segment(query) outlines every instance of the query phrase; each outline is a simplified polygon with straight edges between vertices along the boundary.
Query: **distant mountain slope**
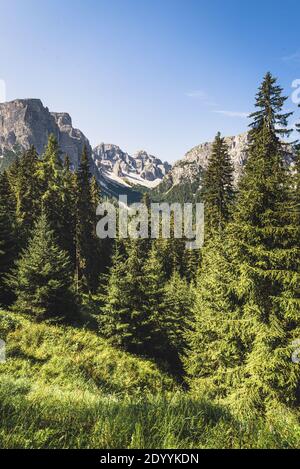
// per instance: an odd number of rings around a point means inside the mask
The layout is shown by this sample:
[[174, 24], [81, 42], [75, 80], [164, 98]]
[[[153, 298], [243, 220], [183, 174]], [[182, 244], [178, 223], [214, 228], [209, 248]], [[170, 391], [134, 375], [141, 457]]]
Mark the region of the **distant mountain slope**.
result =
[[[213, 142], [205, 142], [189, 150], [184, 157], [173, 165], [171, 170], [157, 187], [152, 192], [153, 199], [161, 199], [180, 202], [191, 201], [196, 198], [202, 186], [202, 179], [208, 164], [208, 161], [212, 151]], [[241, 173], [247, 157], [248, 133], [244, 133], [239, 135], [225, 138], [235, 170], [235, 180], [237, 181]]]
[[132, 156], [122, 150], [116, 145], [103, 143], [93, 148], [93, 156], [96, 166], [102, 174], [104, 174], [107, 180], [111, 180], [115, 182], [129, 186], [136, 185], [140, 185], [151, 188], [159, 184], [165, 175], [170, 171], [171, 167], [170, 163], [164, 162], [154, 156], [149, 154], [145, 151], [140, 151]]
[[13, 159], [14, 154], [20, 155], [33, 144], [40, 155], [44, 149], [50, 134], [54, 134], [58, 140], [62, 153], [68, 155], [74, 168], [77, 169], [84, 144], [92, 154], [92, 150], [88, 140], [81, 131], [72, 127], [72, 121], [70, 115], [66, 113], [51, 113], [46, 106], [45, 108], [39, 99], [22, 99], [0, 104], [0, 153], [3, 167], [9, 163], [6, 158]]
[[[212, 142], [207, 142], [194, 147], [180, 160], [173, 166], [144, 151], [140, 151], [132, 156], [122, 150], [116, 145], [103, 143], [92, 149], [88, 139], [80, 130], [73, 128], [70, 114], [50, 112], [39, 99], [19, 99], [14, 101], [0, 104], [0, 171], [4, 170], [19, 155], [20, 155], [33, 144], [40, 155], [43, 151], [50, 134], [54, 134], [58, 141], [63, 155], [68, 154], [73, 170], [78, 167], [84, 144], [87, 148], [90, 158], [91, 171], [96, 176], [104, 194], [110, 197], [117, 197], [121, 194], [127, 195], [129, 203], [140, 200], [142, 192], [150, 191], [152, 199], [183, 202], [197, 200], [202, 186], [202, 181], [212, 149]], [[235, 182], [239, 178], [247, 157], [248, 133], [225, 138], [235, 169]]]
[[102, 144], [97, 146], [93, 151], [87, 138], [80, 130], [73, 128], [71, 116], [67, 113], [50, 112], [48, 108], [43, 106], [40, 99], [20, 99], [0, 104], [0, 172], [10, 165], [17, 156], [21, 156], [32, 144], [41, 155], [47, 143], [50, 134], [54, 134], [58, 140], [62, 154], [69, 156], [72, 169], [76, 169], [79, 164], [83, 146], [87, 147], [90, 158], [91, 171], [96, 176], [104, 194], [117, 198], [119, 194], [127, 194], [130, 202], [140, 199], [141, 186], [148, 187], [153, 187], [158, 184], [172, 167], [167, 163], [163, 163], [157, 158], [144, 151], [139, 152], [132, 157], [115, 145]]
[[[159, 185], [151, 191], [151, 196], [153, 200], [159, 200], [185, 202], [199, 201], [203, 178], [212, 150], [213, 142], [207, 142], [196, 146], [186, 153], [184, 157], [175, 163], [170, 171]], [[236, 185], [240, 177], [247, 159], [247, 152], [249, 141], [249, 132], [244, 133], [236, 136], [225, 137], [225, 141], [228, 146], [229, 153], [234, 167], [234, 180]], [[287, 144], [286, 149], [286, 161], [288, 165], [293, 165], [293, 148]]]

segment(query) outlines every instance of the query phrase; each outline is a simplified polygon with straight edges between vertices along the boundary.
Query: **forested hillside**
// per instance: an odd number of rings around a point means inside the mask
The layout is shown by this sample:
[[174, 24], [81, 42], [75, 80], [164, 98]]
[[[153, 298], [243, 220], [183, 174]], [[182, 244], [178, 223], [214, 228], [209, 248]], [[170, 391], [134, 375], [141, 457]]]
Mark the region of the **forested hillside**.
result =
[[[287, 146], [284, 142], [291, 132], [288, 125], [291, 114], [283, 111], [286, 99], [275, 78], [267, 72], [258, 90], [251, 120], [246, 164], [237, 186], [234, 180], [234, 170], [225, 139], [217, 133], [200, 187], [193, 188], [191, 195], [198, 191], [197, 199], [205, 203], [205, 239], [203, 249], [187, 250], [184, 239], [174, 237], [174, 218], [171, 239], [99, 239], [96, 234], [96, 208], [104, 196], [90, 170], [87, 148], [83, 150], [79, 167], [74, 171], [67, 156], [62, 155], [55, 136], [51, 135], [43, 154], [39, 157], [34, 146], [15, 160], [0, 176], [0, 338], [6, 342], [6, 362], [0, 364], [0, 416], [1, 422], [0, 447], [163, 447], [228, 447], [237, 448], [298, 447], [300, 442], [300, 364], [291, 358], [300, 335], [300, 151], [294, 142], [292, 163], [286, 159]], [[143, 198], [148, 207], [151, 201], [147, 193]], [[186, 200], [178, 193], [178, 203]]]

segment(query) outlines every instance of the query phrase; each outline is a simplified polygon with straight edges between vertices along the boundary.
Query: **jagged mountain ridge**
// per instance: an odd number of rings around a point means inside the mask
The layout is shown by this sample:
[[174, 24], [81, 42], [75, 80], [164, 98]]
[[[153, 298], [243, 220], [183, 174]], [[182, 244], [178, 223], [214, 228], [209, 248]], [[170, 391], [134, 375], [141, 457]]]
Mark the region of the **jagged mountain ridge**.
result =
[[[197, 192], [201, 187], [202, 178], [207, 166], [212, 150], [213, 142], [206, 142], [196, 146], [186, 153], [184, 157], [175, 163], [160, 185], [157, 187], [156, 192], [162, 194], [172, 193], [178, 186], [191, 186], [192, 192]], [[247, 132], [237, 136], [227, 137], [226, 136], [225, 141], [228, 146], [229, 154], [232, 160], [234, 167], [234, 175], [235, 181], [237, 181], [241, 173], [247, 157], [248, 135]]]
[[[50, 112], [39, 99], [22, 99], [0, 104], [0, 171], [8, 166], [16, 154], [20, 155], [33, 144], [40, 155], [43, 151], [51, 132], [57, 137], [62, 153], [69, 155], [73, 169], [77, 168], [84, 145], [86, 145], [90, 156], [91, 170], [98, 180], [105, 194], [116, 197], [120, 194], [127, 194], [130, 201], [139, 200], [141, 191], [151, 189], [151, 194], [154, 199], [188, 201], [192, 200], [201, 188], [203, 175], [206, 169], [212, 149], [212, 142], [203, 143], [193, 148], [180, 160], [175, 163], [173, 167], [169, 164], [143, 151], [138, 152], [132, 156], [125, 152], [115, 145], [103, 143], [92, 149], [88, 139], [80, 130], [73, 128], [71, 116], [66, 113], [58, 113]], [[239, 178], [247, 157], [248, 132], [235, 136], [225, 138], [235, 169], [235, 182]]]
[[[41, 155], [47, 143], [50, 134], [54, 134], [59, 142], [62, 155], [69, 155], [72, 170], [78, 167], [83, 148], [87, 147], [90, 158], [92, 172], [97, 178], [105, 193], [110, 196], [115, 196], [127, 189], [128, 194], [135, 191], [130, 188], [136, 184], [147, 185], [147, 181], [159, 183], [171, 167], [168, 163], [163, 163], [157, 158], [142, 151], [133, 156], [128, 155], [115, 145], [100, 144], [93, 151], [87, 137], [80, 130], [73, 128], [71, 116], [67, 113], [61, 112], [50, 112], [48, 108], [43, 105], [40, 99], [18, 99], [13, 101], [0, 104], [0, 170], [4, 170], [17, 156], [21, 156], [32, 144]], [[137, 193], [133, 198], [137, 199]], [[129, 178], [130, 183], [126, 182]], [[110, 166], [106, 165], [110, 162]]]
[[[196, 146], [186, 153], [184, 157], [175, 163], [170, 171], [159, 185], [153, 191], [153, 198], [171, 201], [187, 202], [201, 199], [200, 194], [204, 172], [207, 168], [210, 156], [212, 152], [213, 142], [206, 142]], [[247, 158], [249, 143], [249, 131], [235, 136], [225, 137], [225, 142], [228, 147], [228, 151], [232, 161], [234, 169], [234, 183], [236, 185], [243, 171]], [[293, 166], [293, 150], [291, 145], [286, 145], [286, 164]]]
[[[122, 150], [116, 145], [103, 143], [93, 148], [93, 157], [96, 165], [107, 177], [116, 178], [123, 178], [123, 182], [126, 183], [148, 185], [155, 185], [159, 183], [166, 174], [170, 171], [171, 167], [170, 163], [164, 162], [143, 150], [136, 153], [132, 156]], [[147, 184], [147, 180], [151, 184]]]

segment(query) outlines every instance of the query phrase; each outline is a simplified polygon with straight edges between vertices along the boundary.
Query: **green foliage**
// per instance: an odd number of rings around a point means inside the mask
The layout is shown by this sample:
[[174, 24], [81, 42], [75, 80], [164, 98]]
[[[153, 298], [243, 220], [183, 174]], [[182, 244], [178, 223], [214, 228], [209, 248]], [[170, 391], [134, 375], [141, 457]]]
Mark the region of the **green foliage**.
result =
[[22, 254], [17, 263], [14, 273], [10, 275], [9, 284], [13, 289], [17, 299], [14, 305], [15, 309], [31, 315], [37, 320], [52, 318], [73, 320], [76, 319], [76, 304], [74, 295], [71, 288], [72, 284], [72, 278], [69, 258], [67, 254], [58, 247], [53, 231], [49, 227], [46, 216], [43, 212], [36, 225], [32, 237], [29, 242], [28, 247]]
[[[282, 402], [294, 406], [299, 400], [300, 370], [291, 360], [292, 342], [300, 336], [299, 225], [295, 223], [295, 212], [291, 210], [291, 178], [284, 161], [285, 149], [277, 136], [289, 132], [283, 127], [288, 116], [280, 113], [284, 100], [275, 80], [267, 74], [258, 92], [256, 104], [258, 111], [252, 115], [253, 121], [248, 159], [239, 188], [239, 195], [232, 222], [220, 240], [216, 240], [204, 250], [202, 267], [196, 292], [195, 319], [194, 330], [190, 337], [191, 354], [187, 363], [187, 370], [192, 377], [192, 386], [208, 390], [212, 395], [227, 398], [236, 405], [263, 408], [269, 402]], [[282, 126], [278, 132], [278, 123]]]
[[16, 228], [15, 206], [13, 197], [6, 172], [0, 175], [0, 304], [8, 306], [12, 302], [13, 298], [13, 294], [6, 284], [5, 279], [6, 276], [12, 267], [17, 255], [18, 248]]
[[142, 247], [138, 241], [132, 241], [127, 248], [129, 252], [125, 258], [120, 252], [120, 246], [117, 244], [115, 253], [113, 257], [112, 266], [106, 292], [106, 302], [101, 314], [101, 332], [115, 344], [128, 350], [134, 353], [148, 355], [153, 354], [153, 347], [155, 331], [154, 313], [150, 312], [145, 303], [144, 266]]
[[[206, 244], [202, 251], [186, 251], [186, 239], [175, 239], [173, 215], [170, 239], [116, 241], [109, 275], [105, 275], [112, 244], [111, 240], [100, 242], [96, 236], [96, 208], [101, 198], [97, 181], [90, 173], [88, 151], [84, 149], [79, 169], [75, 174], [71, 172], [68, 158], [62, 161], [57, 141], [52, 135], [40, 161], [33, 147], [0, 176], [0, 304], [7, 305], [17, 295], [12, 313], [0, 313], [0, 337], [7, 341], [8, 361], [0, 366], [0, 445], [6, 447], [179, 447], [231, 447], [240, 448], [297, 447], [299, 439], [300, 368], [291, 360], [293, 341], [300, 338], [300, 226], [299, 151], [295, 155], [292, 171], [286, 166], [286, 148], [280, 137], [290, 134], [287, 125], [290, 114], [281, 112], [286, 99], [275, 79], [268, 73], [258, 91], [251, 125], [247, 164], [239, 186], [233, 214], [233, 170], [224, 139], [217, 135], [206, 173], [200, 171], [195, 181], [173, 187], [170, 179], [166, 178], [160, 187], [150, 192], [144, 190], [144, 201], [147, 205], [164, 193], [165, 200], [180, 202], [205, 200]], [[83, 313], [79, 318], [86, 328], [95, 328], [98, 321], [100, 338], [87, 330], [49, 325], [56, 320], [78, 323], [78, 306], [73, 289], [74, 273], [77, 289], [84, 301]], [[161, 372], [149, 358], [181, 380], [184, 362], [190, 392], [183, 393], [169, 376]], [[19, 247], [24, 247], [12, 273], [13, 261], [20, 253]]]
[[156, 202], [183, 203], [188, 203], [197, 202], [201, 200], [201, 190], [200, 190], [203, 178], [204, 172], [201, 167], [196, 169], [198, 169], [198, 174], [194, 178], [192, 182], [188, 181], [180, 182], [180, 184], [172, 185], [172, 180], [167, 178], [166, 178], [160, 183], [158, 187], [151, 190], [148, 190], [152, 201]]
[[190, 282], [194, 282], [196, 278], [198, 271], [200, 268], [202, 260], [202, 250], [200, 249], [186, 249], [185, 252], [185, 257], [184, 262], [185, 270], [184, 275], [186, 279]]
[[76, 202], [75, 183], [76, 183], [75, 174], [70, 169], [70, 162], [68, 156], [66, 156], [62, 172], [60, 189], [61, 193], [60, 227], [60, 231], [58, 235], [61, 248], [68, 253], [72, 264], [73, 271], [75, 271], [76, 257], [75, 239], [76, 229], [75, 206]]
[[[260, 110], [255, 114], [248, 161], [240, 186], [239, 200], [230, 233], [236, 241], [236, 253], [240, 260], [239, 275], [239, 296], [244, 320], [251, 324], [252, 344], [251, 349], [244, 364], [247, 378], [243, 384], [250, 400], [259, 404], [264, 400], [274, 399], [285, 402], [291, 405], [299, 399], [298, 393], [300, 378], [299, 368], [291, 361], [291, 350], [293, 341], [299, 337], [300, 331], [300, 278], [299, 225], [296, 224], [290, 208], [291, 201], [290, 197], [291, 177], [284, 162], [284, 147], [277, 136], [290, 132], [285, 128], [287, 116], [279, 113], [286, 98], [281, 97], [280, 87], [275, 86], [275, 80], [267, 74], [259, 91], [256, 105]], [[283, 126], [278, 130], [277, 124]], [[243, 392], [243, 388], [236, 393]]]
[[193, 293], [190, 286], [185, 278], [181, 277], [178, 271], [174, 270], [171, 277], [164, 287], [165, 318], [164, 325], [170, 346], [174, 356], [175, 354], [181, 358], [182, 358], [186, 351], [187, 345], [186, 336], [189, 329], [192, 318], [191, 310], [193, 303]]
[[255, 106], [257, 110], [248, 116], [252, 119], [252, 123], [250, 124], [251, 130], [250, 134], [253, 139], [265, 128], [274, 136], [276, 135], [285, 136], [290, 134], [292, 131], [287, 129], [289, 116], [290, 117], [294, 112], [284, 113], [282, 111], [283, 106], [288, 99], [282, 95], [283, 89], [277, 85], [277, 79], [269, 72], [267, 72], [260, 86], [256, 95], [256, 101]]
[[235, 291], [235, 271], [231, 256], [232, 247], [222, 234], [216, 234], [207, 244], [203, 250], [202, 265], [197, 277], [197, 282], [195, 286], [195, 301], [193, 309], [193, 318], [191, 322], [191, 328], [187, 336], [189, 347], [189, 352], [185, 361], [187, 374], [192, 378], [190, 385], [195, 392], [206, 395], [211, 398], [216, 396], [223, 397], [228, 393], [232, 386], [240, 383], [240, 369], [246, 349], [245, 345], [248, 327], [241, 317]]
[[31, 147], [20, 159], [16, 160], [15, 164], [10, 167], [9, 172], [10, 182], [14, 193], [16, 208], [16, 215], [18, 227], [18, 233], [21, 247], [25, 247], [36, 220], [40, 213], [41, 207], [40, 199], [42, 193], [38, 178], [39, 163], [38, 156], [34, 147]]
[[208, 166], [204, 176], [202, 190], [202, 197], [205, 208], [205, 235], [207, 239], [215, 231], [223, 230], [225, 225], [229, 220], [232, 207], [234, 194], [233, 179], [233, 167], [224, 138], [218, 133], [213, 144], [211, 155], [208, 162]]
[[8, 170], [11, 166], [15, 164], [15, 163], [22, 154], [22, 152], [19, 146], [20, 145], [15, 145], [14, 144], [13, 149], [9, 150], [5, 149], [4, 150], [2, 157], [0, 160], [0, 174]]
[[174, 373], [182, 374], [181, 356], [185, 345], [184, 333], [189, 316], [188, 312], [191, 305], [191, 299], [190, 290], [186, 280], [182, 279], [175, 269], [168, 283], [160, 250], [161, 242], [153, 242], [149, 252], [145, 254], [145, 247], [142, 239], [126, 243], [125, 253], [122, 242], [118, 242], [113, 258], [109, 279], [103, 294], [101, 296], [103, 304], [99, 318], [100, 326], [100, 333], [115, 345], [137, 354], [154, 358]]
[[0, 365], [0, 448], [125, 448], [166, 448], [298, 448], [300, 432], [298, 414], [293, 414], [282, 408], [270, 409], [267, 418], [250, 415], [241, 418], [231, 415], [225, 407], [180, 391], [169, 376], [160, 372], [153, 363], [114, 349], [93, 333], [68, 327], [32, 323], [18, 315], [0, 311], [0, 336], [7, 341], [7, 363]]
[[96, 291], [98, 283], [98, 275], [101, 270], [100, 261], [100, 243], [96, 236], [95, 226], [96, 224], [96, 209], [95, 207], [98, 196], [95, 186], [96, 182], [95, 180], [91, 186], [91, 177], [89, 165], [89, 158], [87, 148], [84, 148], [79, 168], [76, 174], [75, 192], [76, 194], [76, 232], [75, 236], [76, 252], [76, 276], [77, 290]]
[[122, 351], [115, 349], [93, 332], [75, 327], [32, 322], [30, 317], [21, 316], [17, 312], [9, 313], [0, 310], [0, 337], [6, 341], [7, 347], [7, 362], [0, 366], [1, 381], [4, 376], [16, 379], [27, 379], [35, 385], [43, 395], [55, 393], [57, 397], [61, 394], [78, 396], [78, 399], [88, 396], [93, 398], [97, 395], [108, 396], [114, 395], [151, 394], [177, 390], [172, 378], [158, 370], [157, 366], [150, 361], [135, 357]]
[[66, 232], [68, 234], [69, 227], [65, 225], [64, 188], [65, 190], [63, 168], [59, 146], [56, 138], [54, 135], [50, 135], [45, 151], [42, 157], [42, 161], [39, 165], [38, 176], [38, 180], [41, 188], [42, 196], [42, 203], [43, 210], [47, 217], [48, 222], [56, 237], [60, 246], [63, 247], [62, 239]]

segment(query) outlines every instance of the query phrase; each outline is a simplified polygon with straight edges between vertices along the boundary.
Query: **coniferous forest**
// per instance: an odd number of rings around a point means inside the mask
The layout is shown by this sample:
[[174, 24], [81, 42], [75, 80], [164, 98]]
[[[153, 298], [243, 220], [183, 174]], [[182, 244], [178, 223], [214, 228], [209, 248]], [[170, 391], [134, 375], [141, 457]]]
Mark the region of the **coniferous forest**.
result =
[[[289, 143], [291, 113], [284, 110], [286, 99], [276, 78], [267, 72], [255, 96], [255, 110], [250, 116], [247, 162], [237, 185], [234, 179], [234, 170], [224, 137], [217, 132], [199, 195], [205, 209], [205, 239], [202, 249], [186, 250], [185, 240], [174, 237], [174, 222], [171, 239], [99, 239], [96, 234], [96, 207], [106, 198], [92, 173], [87, 147], [83, 151], [79, 167], [74, 170], [52, 134], [42, 156], [32, 147], [10, 165], [0, 176], [0, 339], [5, 340], [7, 359], [0, 366], [0, 446], [6, 448], [294, 448], [300, 447], [300, 367], [297, 355], [300, 333], [300, 153], [297, 142]], [[153, 194], [150, 189], [142, 197], [148, 206]]]

